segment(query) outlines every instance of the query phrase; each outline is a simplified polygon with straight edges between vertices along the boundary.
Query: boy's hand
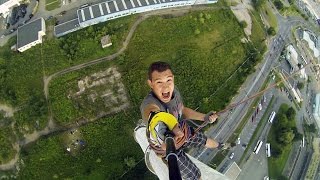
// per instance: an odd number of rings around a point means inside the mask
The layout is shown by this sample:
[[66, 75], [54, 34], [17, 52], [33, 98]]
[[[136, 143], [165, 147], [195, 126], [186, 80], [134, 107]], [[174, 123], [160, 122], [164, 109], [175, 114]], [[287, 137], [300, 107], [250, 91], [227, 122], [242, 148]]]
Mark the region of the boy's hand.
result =
[[205, 115], [205, 120], [204, 118], [205, 121], [208, 120], [210, 124], [211, 122], [211, 124], [214, 123], [218, 118], [218, 116], [215, 111], [213, 111], [209, 112], [209, 113]]

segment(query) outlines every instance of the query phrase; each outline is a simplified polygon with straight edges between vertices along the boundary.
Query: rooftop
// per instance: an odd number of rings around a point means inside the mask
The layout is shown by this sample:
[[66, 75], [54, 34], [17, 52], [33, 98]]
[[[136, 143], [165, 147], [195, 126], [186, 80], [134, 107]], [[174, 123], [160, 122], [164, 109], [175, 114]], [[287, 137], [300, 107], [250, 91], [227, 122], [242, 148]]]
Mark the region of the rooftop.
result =
[[110, 1], [92, 5], [84, 8], [82, 8], [77, 11], [80, 23], [96, 18], [107, 15], [119, 12], [136, 8], [148, 6], [157, 4], [161, 4], [173, 2], [185, 1], [187, 0], [112, 0], [114, 1]]
[[0, 5], [5, 3], [6, 2], [10, 0], [0, 0]]
[[320, 3], [319, 1], [309, 0], [303, 0], [308, 6], [309, 10], [313, 12], [312, 13], [317, 17], [315, 18], [320, 19]]
[[71, 20], [61, 24], [55, 26], [54, 29], [55, 35], [58, 36], [58, 37], [63, 35], [69, 32], [72, 32], [78, 30], [80, 27], [79, 23], [78, 18]]
[[39, 31], [40, 31], [44, 30], [42, 29], [44, 21], [44, 19], [43, 18], [39, 18], [22, 26], [18, 28], [17, 39], [17, 48], [18, 48], [22, 47], [39, 39]]

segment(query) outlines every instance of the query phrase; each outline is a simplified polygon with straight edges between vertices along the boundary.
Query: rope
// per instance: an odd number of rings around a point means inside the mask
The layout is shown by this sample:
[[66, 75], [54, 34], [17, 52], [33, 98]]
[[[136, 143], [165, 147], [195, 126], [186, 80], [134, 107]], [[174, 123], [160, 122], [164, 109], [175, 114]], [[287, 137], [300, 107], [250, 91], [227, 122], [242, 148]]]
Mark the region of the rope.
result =
[[[246, 102], [263, 94], [270, 89], [273, 88], [279, 84], [293, 76], [303, 69], [304, 69], [312, 64], [313, 63], [309, 62], [302, 68], [294, 72], [290, 75], [286, 76], [281, 80], [262, 90], [251, 96], [246, 99], [242, 100], [239, 101], [239, 102], [232, 104], [228, 106], [224, 109], [216, 113], [218, 116], [228, 111], [229, 110], [234, 108]], [[208, 124], [208, 121], [204, 121], [195, 131], [194, 134], [195, 134]]]

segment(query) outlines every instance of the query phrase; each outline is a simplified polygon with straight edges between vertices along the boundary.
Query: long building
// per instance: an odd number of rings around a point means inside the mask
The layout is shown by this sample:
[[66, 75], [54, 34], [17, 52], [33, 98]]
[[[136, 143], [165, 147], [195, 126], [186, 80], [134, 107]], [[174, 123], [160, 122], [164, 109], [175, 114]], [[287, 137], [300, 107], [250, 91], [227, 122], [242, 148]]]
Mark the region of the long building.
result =
[[168, 8], [178, 7], [199, 4], [216, 3], [218, 0], [111, 0], [113, 1], [108, 1], [81, 8], [77, 10], [77, 18], [67, 22], [55, 26], [54, 31], [55, 36], [59, 37], [86, 27], [92, 25], [96, 24], [121, 17], [127, 16], [133, 14], [141, 13], [156, 10]]

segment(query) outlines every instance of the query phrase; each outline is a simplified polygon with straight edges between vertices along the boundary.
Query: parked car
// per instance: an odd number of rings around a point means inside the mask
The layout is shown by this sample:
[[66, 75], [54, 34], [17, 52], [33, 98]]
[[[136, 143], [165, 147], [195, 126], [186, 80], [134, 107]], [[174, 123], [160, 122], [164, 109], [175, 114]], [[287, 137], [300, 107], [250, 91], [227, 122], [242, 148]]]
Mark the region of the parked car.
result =
[[238, 137], [237, 142], [237, 144], [240, 144], [240, 137]]
[[12, 33], [16, 31], [16, 28], [14, 28], [9, 31]]
[[242, 147], [245, 148], [247, 147], [247, 144], [242, 144]]
[[229, 157], [231, 159], [235, 158], [234, 157], [234, 153], [231, 153]]
[[53, 18], [53, 16], [50, 16], [46, 19], [49, 20]]
[[29, 22], [30, 20], [31, 19], [26, 19], [23, 23], [25, 24]]
[[67, 13], [65, 12], [67, 11], [62, 11], [62, 13], [61, 11], [59, 15], [61, 15], [61, 16]]

